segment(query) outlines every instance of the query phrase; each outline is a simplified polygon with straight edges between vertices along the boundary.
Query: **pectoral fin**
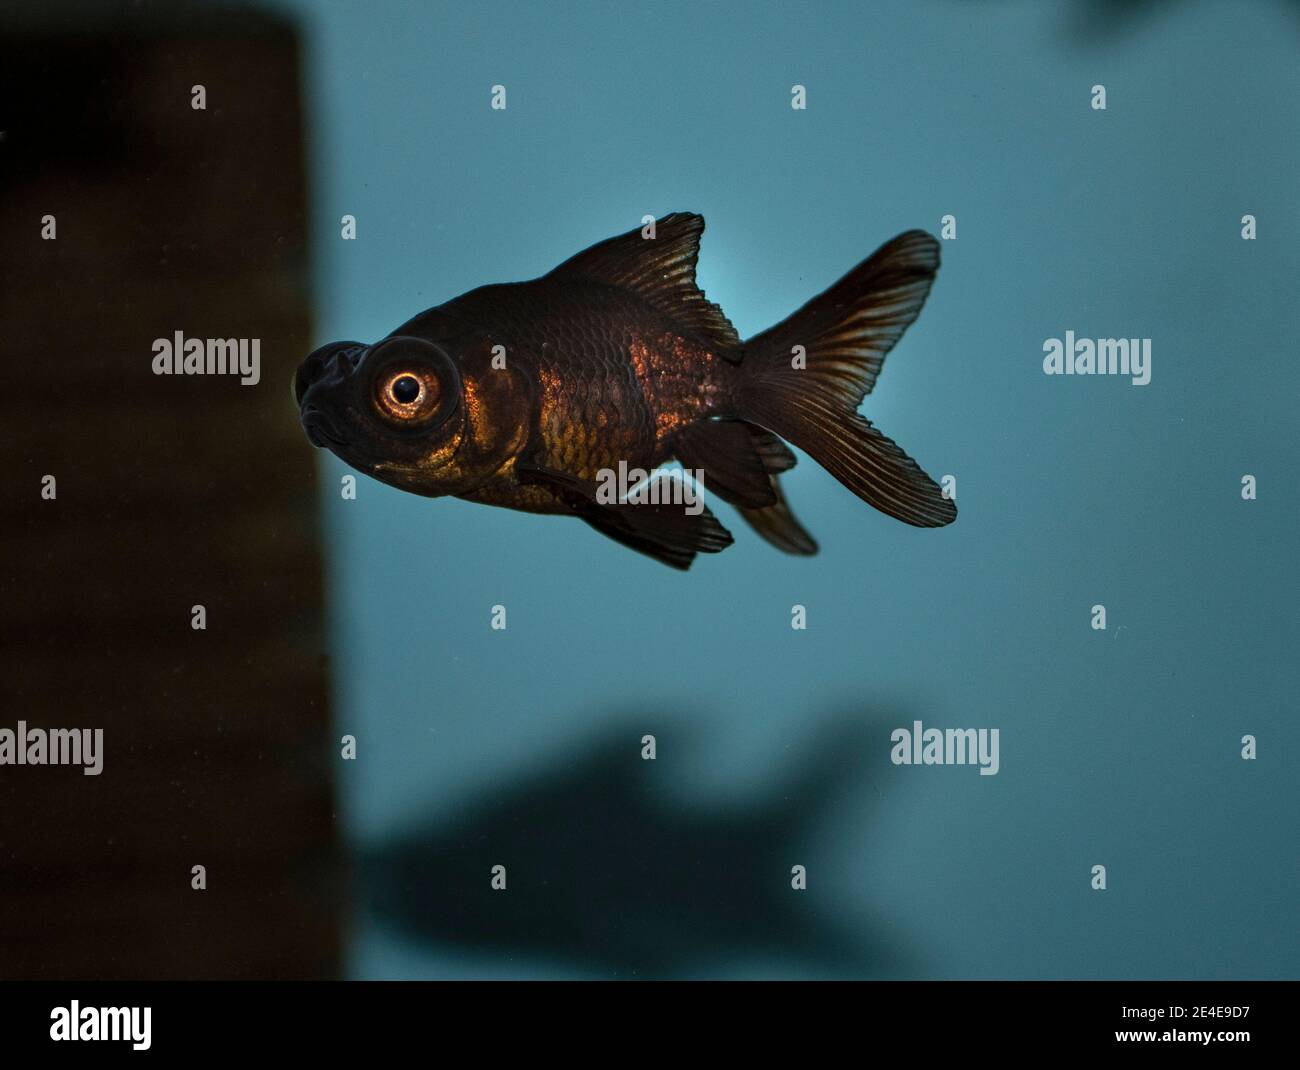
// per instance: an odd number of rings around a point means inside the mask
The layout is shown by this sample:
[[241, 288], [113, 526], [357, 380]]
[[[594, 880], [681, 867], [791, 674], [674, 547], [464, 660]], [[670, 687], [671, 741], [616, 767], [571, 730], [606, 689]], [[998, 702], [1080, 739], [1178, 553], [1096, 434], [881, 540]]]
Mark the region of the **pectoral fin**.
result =
[[605, 503], [598, 499], [596, 483], [551, 468], [520, 461], [514, 468], [520, 483], [545, 486], [574, 513], [598, 531], [623, 545], [682, 570], [689, 568], [697, 552], [719, 552], [731, 544], [733, 538], [705, 506], [692, 515], [685, 504], [629, 502]]

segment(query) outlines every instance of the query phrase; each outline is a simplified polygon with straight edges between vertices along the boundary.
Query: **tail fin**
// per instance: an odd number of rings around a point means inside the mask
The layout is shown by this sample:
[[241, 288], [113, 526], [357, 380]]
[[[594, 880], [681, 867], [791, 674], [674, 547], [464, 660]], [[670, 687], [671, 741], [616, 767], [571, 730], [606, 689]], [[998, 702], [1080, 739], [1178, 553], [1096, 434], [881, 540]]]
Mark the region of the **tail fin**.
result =
[[[863, 398], [871, 391], [888, 352], [921, 310], [939, 266], [937, 240], [922, 231], [908, 231], [889, 242], [827, 290], [780, 323], [746, 342], [741, 367], [740, 416], [772, 431], [809, 454], [854, 493], [879, 510], [915, 526], [938, 527], [955, 520], [956, 507], [914, 461], [856, 411]], [[795, 346], [804, 348], [806, 367], [794, 364]]]

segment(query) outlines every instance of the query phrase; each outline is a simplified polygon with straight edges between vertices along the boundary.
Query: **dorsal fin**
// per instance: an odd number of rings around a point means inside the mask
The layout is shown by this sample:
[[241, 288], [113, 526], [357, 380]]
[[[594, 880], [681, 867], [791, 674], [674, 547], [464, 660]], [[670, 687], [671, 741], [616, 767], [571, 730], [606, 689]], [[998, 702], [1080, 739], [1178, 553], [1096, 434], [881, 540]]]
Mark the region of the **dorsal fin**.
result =
[[704, 228], [704, 217], [691, 213], [672, 213], [656, 221], [654, 239], [643, 238], [641, 228], [596, 244], [570, 258], [549, 273], [548, 278], [581, 278], [616, 286], [631, 291], [709, 344], [726, 350], [740, 346], [740, 338], [720, 307], [708, 301], [695, 280], [700, 238]]

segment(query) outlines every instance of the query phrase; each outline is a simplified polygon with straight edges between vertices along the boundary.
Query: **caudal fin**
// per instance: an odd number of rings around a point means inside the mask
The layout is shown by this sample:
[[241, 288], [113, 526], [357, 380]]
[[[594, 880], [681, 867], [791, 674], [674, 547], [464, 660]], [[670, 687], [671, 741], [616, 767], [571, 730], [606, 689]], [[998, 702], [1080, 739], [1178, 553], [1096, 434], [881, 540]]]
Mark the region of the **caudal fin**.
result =
[[879, 510], [915, 526], [938, 527], [955, 520], [956, 506], [908, 455], [856, 411], [861, 402], [872, 389], [888, 352], [921, 310], [939, 266], [938, 242], [923, 231], [909, 231], [891, 240], [834, 285], [785, 320], [744, 343], [739, 415], [772, 431], [809, 454], [854, 493]]

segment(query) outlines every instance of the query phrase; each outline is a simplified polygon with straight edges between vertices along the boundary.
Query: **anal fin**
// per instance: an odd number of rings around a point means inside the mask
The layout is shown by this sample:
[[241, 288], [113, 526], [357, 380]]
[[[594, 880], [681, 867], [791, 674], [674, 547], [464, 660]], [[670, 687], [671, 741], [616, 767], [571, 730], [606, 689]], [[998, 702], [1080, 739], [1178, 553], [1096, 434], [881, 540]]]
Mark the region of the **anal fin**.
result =
[[772, 474], [770, 478], [776, 500], [773, 504], [758, 508], [740, 508], [741, 515], [759, 535], [779, 550], [796, 556], [812, 556], [818, 553], [818, 544], [793, 514], [782, 493], [777, 474]]
[[742, 516], [762, 538], [781, 551], [794, 555], [810, 556], [818, 553], [818, 544], [794, 516], [779, 485], [779, 474], [792, 468], [796, 461], [795, 455], [779, 437], [754, 424], [738, 420], [709, 420], [688, 427], [674, 439], [674, 452], [683, 467], [704, 472], [704, 489], [738, 508]]

